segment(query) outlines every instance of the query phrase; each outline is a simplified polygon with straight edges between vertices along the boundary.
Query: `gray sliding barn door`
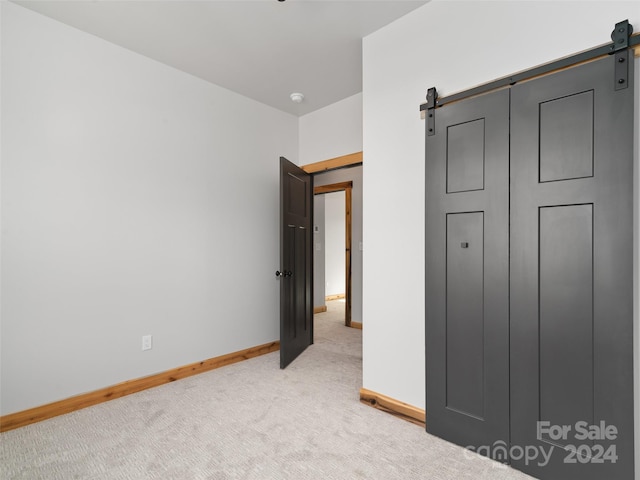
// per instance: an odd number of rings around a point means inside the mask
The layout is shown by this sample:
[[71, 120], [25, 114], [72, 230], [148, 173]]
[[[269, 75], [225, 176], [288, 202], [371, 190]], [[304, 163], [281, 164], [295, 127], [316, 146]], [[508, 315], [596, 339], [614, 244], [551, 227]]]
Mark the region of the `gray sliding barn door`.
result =
[[485, 447], [484, 453], [504, 462], [507, 449], [511, 465], [544, 480], [632, 480], [634, 467], [633, 410], [633, 119], [634, 90], [631, 76], [627, 88], [614, 88], [615, 56], [608, 57], [429, 111], [435, 115], [435, 131], [426, 137], [426, 405], [427, 431], [462, 446]]
[[502, 442], [506, 446], [509, 440], [509, 328], [508, 324], [509, 224], [509, 90], [502, 90], [446, 106], [436, 111], [435, 134], [426, 138], [426, 325], [427, 431], [460, 445], [477, 447]]
[[[633, 479], [632, 257], [633, 193], [633, 83], [621, 90], [615, 90], [613, 56], [511, 87], [511, 310], [511, 444], [554, 450], [549, 465], [539, 466], [540, 459], [529, 461], [512, 459], [516, 467], [542, 479]], [[615, 439], [583, 439], [581, 427], [601, 424], [617, 429]], [[578, 456], [565, 449], [571, 445], [580, 446]], [[565, 426], [566, 434], [547, 428]]]

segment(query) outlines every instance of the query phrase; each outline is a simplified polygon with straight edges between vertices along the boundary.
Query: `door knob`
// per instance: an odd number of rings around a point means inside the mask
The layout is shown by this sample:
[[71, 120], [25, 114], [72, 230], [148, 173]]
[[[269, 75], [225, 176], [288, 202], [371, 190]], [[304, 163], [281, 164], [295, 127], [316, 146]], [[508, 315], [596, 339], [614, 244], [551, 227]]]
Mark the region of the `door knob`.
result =
[[293, 273], [290, 271], [288, 271], [284, 270], [283, 272], [277, 271], [275, 273], [276, 277], [281, 277], [279, 276], [287, 277], [291, 277]]

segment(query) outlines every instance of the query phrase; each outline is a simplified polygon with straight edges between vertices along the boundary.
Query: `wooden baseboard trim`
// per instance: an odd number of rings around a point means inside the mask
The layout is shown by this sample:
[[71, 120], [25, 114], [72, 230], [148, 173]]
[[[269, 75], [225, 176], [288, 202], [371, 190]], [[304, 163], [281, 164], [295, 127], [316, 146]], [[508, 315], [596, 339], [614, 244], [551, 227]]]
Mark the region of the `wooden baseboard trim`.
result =
[[314, 307], [313, 313], [315, 314], [320, 313], [326, 312], [327, 311], [327, 307], [325, 304], [324, 306]]
[[402, 419], [423, 427], [424, 429], [426, 416], [425, 411], [413, 406], [386, 396], [363, 388], [360, 388], [360, 401], [365, 404], [398, 417]]
[[191, 376], [279, 350], [281, 342], [275, 341], [265, 344], [187, 365], [149, 376], [128, 381], [108, 387], [37, 407], [0, 417], [0, 432], [7, 431], [108, 401]]
[[351, 328], [360, 329], [362, 330], [362, 323], [360, 322], [354, 322], [352, 321], [350, 325]]
[[342, 294], [338, 294], [330, 295], [325, 297], [325, 301], [331, 301], [341, 299], [345, 299], [345, 295], [344, 293]]

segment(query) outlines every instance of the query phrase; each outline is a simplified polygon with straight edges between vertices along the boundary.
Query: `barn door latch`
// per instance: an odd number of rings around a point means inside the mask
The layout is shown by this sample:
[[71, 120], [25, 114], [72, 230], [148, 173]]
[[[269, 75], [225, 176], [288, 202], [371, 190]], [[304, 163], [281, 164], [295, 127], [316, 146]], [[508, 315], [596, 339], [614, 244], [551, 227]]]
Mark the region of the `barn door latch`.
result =
[[611, 46], [612, 52], [615, 56], [615, 90], [619, 90], [627, 88], [628, 84], [629, 66], [628, 68], [629, 58], [629, 39], [633, 31], [632, 25], [626, 20], [621, 22], [617, 23], [611, 35], [614, 44]]
[[427, 135], [431, 136], [435, 135], [435, 114], [436, 102], [438, 95], [437, 91], [435, 87], [432, 87], [428, 89], [426, 97], [427, 101], [425, 105], [427, 112], [426, 118], [427, 122]]

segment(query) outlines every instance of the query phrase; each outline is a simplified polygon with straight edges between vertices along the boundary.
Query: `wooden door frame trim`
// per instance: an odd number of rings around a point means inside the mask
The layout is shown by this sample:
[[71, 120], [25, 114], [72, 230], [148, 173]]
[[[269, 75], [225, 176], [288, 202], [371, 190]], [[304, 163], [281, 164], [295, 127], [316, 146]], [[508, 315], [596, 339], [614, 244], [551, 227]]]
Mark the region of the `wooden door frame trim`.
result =
[[352, 327], [352, 323], [351, 319], [352, 315], [352, 270], [351, 266], [352, 262], [352, 195], [353, 181], [346, 181], [332, 184], [314, 187], [314, 195], [345, 191], [345, 326]]
[[363, 151], [353, 153], [341, 156], [322, 161], [300, 166], [306, 173], [312, 174], [317, 173], [322, 173], [331, 170], [358, 165], [363, 163]]
[[344, 191], [349, 188], [350, 190], [353, 186], [353, 181], [347, 181], [333, 184], [314, 187], [314, 195]]

